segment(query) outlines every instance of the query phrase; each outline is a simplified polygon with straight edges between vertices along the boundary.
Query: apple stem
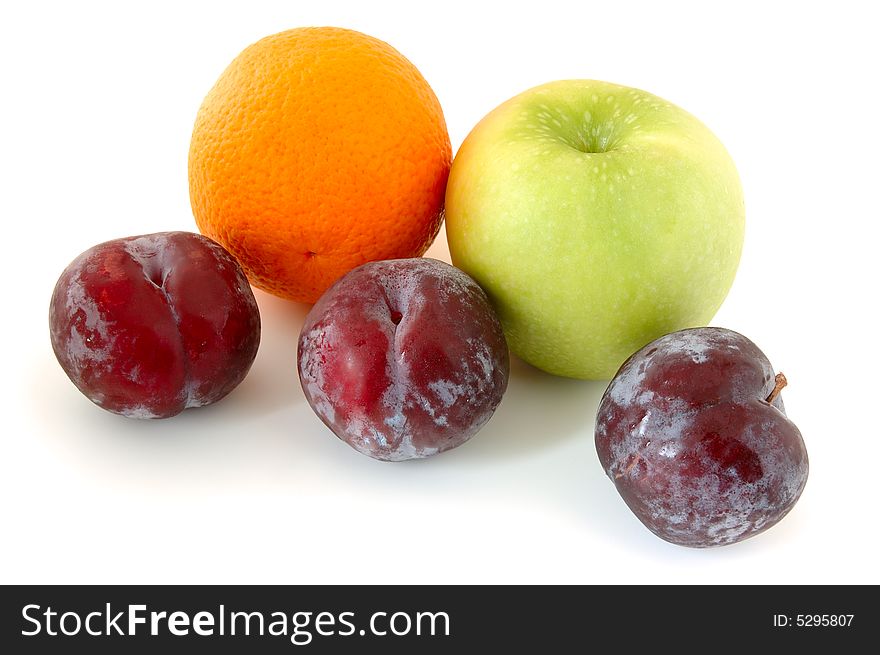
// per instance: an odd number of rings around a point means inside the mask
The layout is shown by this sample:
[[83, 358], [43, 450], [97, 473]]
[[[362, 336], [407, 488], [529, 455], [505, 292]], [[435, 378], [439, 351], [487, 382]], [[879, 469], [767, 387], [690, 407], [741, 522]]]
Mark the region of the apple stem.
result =
[[787, 386], [787, 379], [784, 374], [780, 372], [775, 377], [775, 386], [765, 401], [769, 404], [772, 404], [775, 400], [783, 388]]

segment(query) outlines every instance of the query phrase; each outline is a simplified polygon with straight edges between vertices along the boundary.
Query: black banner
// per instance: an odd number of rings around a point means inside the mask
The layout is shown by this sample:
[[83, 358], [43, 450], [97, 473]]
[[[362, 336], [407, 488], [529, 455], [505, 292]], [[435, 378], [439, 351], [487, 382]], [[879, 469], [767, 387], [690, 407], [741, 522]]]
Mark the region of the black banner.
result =
[[784, 646], [828, 646], [849, 653], [878, 633], [878, 607], [873, 588], [829, 586], [754, 587], [750, 586], [479, 587], [259, 586], [26, 586], [2, 588], [2, 653], [51, 653], [74, 652], [103, 653], [176, 652], [317, 653], [366, 652], [401, 653], [444, 653], [479, 647], [544, 653], [583, 652], [609, 647], [624, 653], [643, 646], [677, 653], [725, 651], [739, 643], [749, 652]]

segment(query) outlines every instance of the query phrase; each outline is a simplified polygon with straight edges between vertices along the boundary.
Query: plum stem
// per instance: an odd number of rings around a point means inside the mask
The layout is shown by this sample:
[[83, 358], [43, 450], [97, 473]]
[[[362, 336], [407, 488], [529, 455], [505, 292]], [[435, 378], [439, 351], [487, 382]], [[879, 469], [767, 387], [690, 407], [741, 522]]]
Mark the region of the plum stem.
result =
[[787, 386], [787, 379], [784, 374], [780, 372], [775, 377], [775, 386], [765, 401], [769, 404], [772, 404], [775, 400], [783, 388]]
[[624, 471], [619, 473], [615, 475], [615, 479], [618, 479], [626, 475], [634, 468], [641, 458], [640, 453], [636, 452], [632, 460], [624, 470]]

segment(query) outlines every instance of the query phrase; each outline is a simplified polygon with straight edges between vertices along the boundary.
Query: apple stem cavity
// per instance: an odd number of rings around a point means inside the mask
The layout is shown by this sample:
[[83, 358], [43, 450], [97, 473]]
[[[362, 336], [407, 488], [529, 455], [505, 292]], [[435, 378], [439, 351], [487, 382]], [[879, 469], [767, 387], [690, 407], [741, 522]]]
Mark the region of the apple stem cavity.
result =
[[780, 372], [775, 377], [775, 387], [768, 396], [766, 400], [767, 404], [772, 404], [775, 400], [779, 394], [788, 384], [787, 379], [784, 374]]

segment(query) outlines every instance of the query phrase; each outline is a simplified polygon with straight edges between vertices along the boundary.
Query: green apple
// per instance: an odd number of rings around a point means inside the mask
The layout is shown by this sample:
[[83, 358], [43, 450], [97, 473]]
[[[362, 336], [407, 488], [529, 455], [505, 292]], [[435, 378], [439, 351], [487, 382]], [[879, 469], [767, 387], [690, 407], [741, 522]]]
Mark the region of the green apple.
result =
[[739, 260], [744, 236], [744, 206], [740, 181], [733, 161], [720, 141], [698, 119], [671, 103], [643, 91], [599, 81], [566, 79], [530, 89], [495, 108], [471, 131], [454, 159], [446, 193], [446, 230], [453, 263], [479, 281], [497, 309], [512, 351], [531, 364], [553, 374], [588, 379], [609, 379], [628, 356], [662, 334], [709, 323], [731, 287]]

